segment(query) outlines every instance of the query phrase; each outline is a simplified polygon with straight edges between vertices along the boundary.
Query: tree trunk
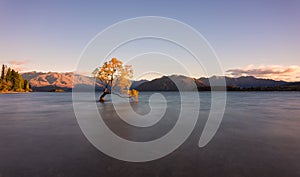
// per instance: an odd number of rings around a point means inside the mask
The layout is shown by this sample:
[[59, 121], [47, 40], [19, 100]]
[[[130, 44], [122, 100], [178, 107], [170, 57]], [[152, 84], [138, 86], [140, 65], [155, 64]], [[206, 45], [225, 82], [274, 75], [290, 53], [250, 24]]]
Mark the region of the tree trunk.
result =
[[99, 101], [103, 103], [105, 101], [104, 98], [107, 93], [107, 92], [104, 91], [102, 95], [100, 97]]
[[110, 94], [109, 90], [108, 92], [107, 89], [107, 85], [106, 87], [103, 92], [103, 93], [100, 97], [99, 101], [103, 103], [105, 101], [104, 98], [106, 94]]

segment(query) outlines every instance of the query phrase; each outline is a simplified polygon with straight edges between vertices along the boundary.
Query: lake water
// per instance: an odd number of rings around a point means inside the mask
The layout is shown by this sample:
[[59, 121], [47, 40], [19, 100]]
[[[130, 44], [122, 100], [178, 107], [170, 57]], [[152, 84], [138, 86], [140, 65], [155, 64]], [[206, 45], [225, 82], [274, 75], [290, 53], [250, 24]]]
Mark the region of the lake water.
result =
[[[76, 177], [87, 176], [92, 177], [101, 176], [105, 177], [114, 176], [160, 176], [164, 177], [171, 176], [202, 176], [209, 177], [222, 176], [235, 177], [244, 176], [265, 176], [280, 177], [284, 176], [295, 177], [300, 175], [300, 92], [228, 92], [226, 108], [223, 120], [214, 138], [205, 147], [199, 148], [198, 143], [210, 110], [210, 92], [199, 92], [201, 103], [200, 112], [196, 126], [191, 135], [183, 145], [166, 157], [153, 161], [141, 163], [136, 163], [120, 161], [110, 157], [99, 151], [89, 142], [83, 134], [77, 122], [73, 109], [71, 93], [39, 93], [17, 94], [0, 94], [0, 177], [16, 177], [29, 176], [58, 177], [67, 176]], [[161, 120], [152, 126], [144, 128], [133, 127], [119, 120], [110, 100], [104, 104], [97, 103], [97, 107], [108, 127], [116, 134], [126, 139], [134, 141], [149, 141], [159, 138], [172, 129], [178, 119], [179, 105], [188, 103], [190, 111], [200, 109], [192, 106], [195, 98], [191, 97], [181, 102], [177, 93], [173, 92], [163, 93], [168, 104], [166, 112]], [[122, 101], [118, 102], [123, 112], [132, 109], [142, 116], [154, 110], [154, 114], [163, 107], [161, 100], [155, 100], [151, 110], [147, 101], [151, 94], [146, 92], [140, 95], [139, 103], [126, 104], [122, 106]]]

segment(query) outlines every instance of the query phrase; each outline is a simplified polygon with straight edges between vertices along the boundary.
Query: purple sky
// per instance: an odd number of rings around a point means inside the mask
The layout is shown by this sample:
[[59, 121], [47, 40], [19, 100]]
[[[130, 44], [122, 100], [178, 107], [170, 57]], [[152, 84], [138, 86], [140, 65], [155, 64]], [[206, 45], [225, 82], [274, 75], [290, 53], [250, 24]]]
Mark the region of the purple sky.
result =
[[[209, 42], [215, 50], [219, 57], [224, 71], [235, 69], [245, 70], [245, 72], [234, 72], [229, 74], [236, 74], [247, 75], [247, 70], [258, 70], [258, 74], [266, 72], [259, 70], [268, 70], [271, 74], [260, 77], [268, 77], [281, 79], [281, 75], [289, 75], [295, 81], [299, 75], [300, 57], [300, 0], [281, 1], [271, 0], [256, 0], [250, 1], [246, 0], [212, 1], [158, 1], [154, 0], [148, 1], [81, 1], [27, 1], [1, 0], [0, 5], [0, 63], [6, 63], [25, 71], [37, 70], [42, 71], [57, 71], [62, 72], [75, 70], [78, 57], [86, 45], [98, 32], [119, 21], [140, 16], [162, 16], [176, 19], [188, 24], [200, 32]], [[248, 72], [254, 75], [256, 72]], [[168, 73], [168, 67], [165, 72]]]

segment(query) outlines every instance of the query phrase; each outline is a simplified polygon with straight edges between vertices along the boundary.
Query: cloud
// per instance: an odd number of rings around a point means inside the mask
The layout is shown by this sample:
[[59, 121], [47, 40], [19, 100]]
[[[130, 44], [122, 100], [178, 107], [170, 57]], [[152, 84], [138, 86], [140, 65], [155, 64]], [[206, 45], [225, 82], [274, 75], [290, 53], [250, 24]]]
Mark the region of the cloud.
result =
[[10, 64], [13, 65], [21, 65], [28, 64], [28, 60], [11, 60], [7, 62]]
[[269, 65], [263, 65], [256, 67], [253, 65], [249, 65], [244, 68], [239, 68], [231, 69], [227, 70], [228, 76], [234, 77], [247, 76], [252, 76], [260, 78], [264, 78], [277, 80], [294, 81], [299, 81], [300, 71], [300, 66], [294, 65], [289, 66]]
[[21, 72], [28, 69], [26, 66], [27, 64], [28, 66], [29, 61], [27, 60], [11, 60], [7, 61], [8, 66], [15, 70], [19, 72]]

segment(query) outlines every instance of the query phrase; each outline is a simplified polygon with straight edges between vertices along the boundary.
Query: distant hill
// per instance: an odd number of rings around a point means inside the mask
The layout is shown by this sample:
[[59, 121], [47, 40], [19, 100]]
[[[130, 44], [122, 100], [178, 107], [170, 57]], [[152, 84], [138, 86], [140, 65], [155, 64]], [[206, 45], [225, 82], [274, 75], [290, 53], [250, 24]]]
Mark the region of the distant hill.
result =
[[[289, 83], [288, 82], [282, 81], [277, 81], [269, 79], [262, 79], [256, 78], [252, 76], [246, 76], [244, 77], [233, 78], [229, 77], [225, 77], [225, 79], [227, 86], [244, 88], [259, 87], [272, 87], [284, 85]], [[214, 83], [218, 83], [220, 80], [224, 78], [224, 76], [213, 76], [209, 78], [199, 78], [199, 80], [203, 82], [206, 86], [209, 86], [209, 80], [214, 81]]]
[[139, 80], [137, 81], [132, 81], [132, 83], [130, 87], [130, 89], [134, 89], [141, 85], [142, 84], [146, 82], [148, 82], [148, 80]]
[[291, 83], [287, 83], [286, 86], [300, 86], [300, 82], [289, 82]]
[[[210, 86], [209, 81], [216, 83], [216, 86], [221, 86], [222, 86], [221, 81], [225, 78], [227, 89], [229, 91], [277, 91], [275, 90], [281, 91], [285, 91], [283, 90], [289, 91], [293, 90], [296, 91], [300, 90], [300, 82], [293, 82], [277, 81], [269, 79], [262, 79], [251, 76], [234, 78], [222, 76], [213, 76], [209, 78], [204, 78], [204, 77], [197, 79], [191, 78], [184, 76], [169, 76], [179, 80], [179, 82], [183, 84], [187, 91], [189, 90], [189, 85], [191, 82], [195, 82], [199, 90], [210, 90]], [[152, 80], [152, 81], [145, 82], [136, 88], [137, 90], [142, 91], [177, 91], [176, 85], [168, 77], [164, 76], [164, 77]], [[222, 88], [220, 87], [220, 91]]]
[[[66, 73], [50, 72], [46, 73], [40, 72], [28, 72], [22, 74], [22, 78], [28, 80], [30, 84], [33, 91], [51, 91], [60, 89], [64, 91], [71, 91], [75, 87], [81, 89], [83, 92], [87, 89], [93, 88], [94, 78], [82, 75], [76, 75], [76, 86], [73, 85], [74, 73], [70, 72]], [[224, 76], [213, 76], [209, 78], [204, 78], [204, 77], [197, 79], [184, 76], [176, 75], [170, 76], [164, 76], [160, 78], [155, 79], [151, 81], [146, 80], [132, 81], [131, 89], [136, 89], [140, 91], [178, 91], [177, 87], [171, 80], [175, 80], [180, 86], [184, 90], [189, 92], [192, 88], [192, 84], [196, 84], [199, 90], [209, 90], [209, 80], [211, 80], [218, 84]], [[228, 90], [237, 91], [247, 90], [252, 91], [257, 91], [264, 90], [268, 91], [277, 90], [300, 90], [300, 82], [293, 82], [277, 81], [269, 79], [261, 79], [250, 76], [245, 77], [240, 77], [236, 78], [226, 77], [225, 78], [227, 85]], [[102, 90], [102, 85], [98, 80], [95, 87], [97, 91]]]
[[136, 89], [140, 91], [178, 91], [178, 89], [174, 82], [172, 81], [175, 81], [179, 86], [181, 88], [185, 91], [192, 91], [194, 87], [195, 83], [197, 87], [204, 87], [205, 85], [203, 82], [197, 79], [179, 75], [173, 75], [171, 76], [164, 76], [160, 78], [155, 79], [151, 81], [145, 82], [139, 85]]
[[[72, 72], [63, 73], [53, 72], [44, 73], [42, 72], [38, 72], [32, 71], [34, 72], [27, 72], [22, 74], [22, 78], [28, 80], [33, 90], [34, 91], [47, 92], [51, 92], [56, 90], [71, 91], [74, 87], [78, 88], [84, 91], [94, 86], [93, 83], [94, 83], [94, 79], [95, 78], [82, 75], [76, 75], [76, 84], [75, 86], [73, 85], [74, 73]], [[138, 87], [141, 83], [148, 82], [148, 80], [141, 80], [137, 81], [132, 81], [131, 89]], [[97, 80], [96, 86], [96, 90], [102, 90], [102, 84], [98, 81]]]
[[[70, 72], [66, 73], [50, 72], [46, 73], [38, 72], [29, 72], [27, 73], [23, 73], [22, 75], [23, 79], [27, 79], [32, 87], [33, 91], [51, 91], [56, 89], [60, 89], [66, 91], [70, 91], [75, 87], [79, 88], [83, 90], [93, 87], [94, 78], [86, 76], [80, 75], [76, 75], [76, 84], [75, 86], [73, 85], [74, 73]], [[96, 84], [96, 89], [101, 90], [102, 88], [102, 84], [98, 82]]]

